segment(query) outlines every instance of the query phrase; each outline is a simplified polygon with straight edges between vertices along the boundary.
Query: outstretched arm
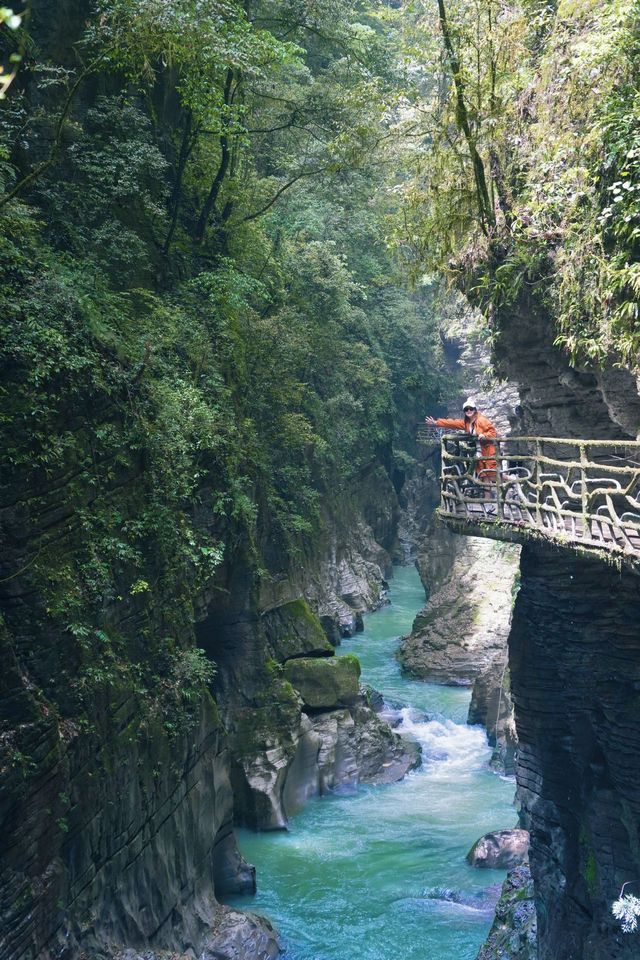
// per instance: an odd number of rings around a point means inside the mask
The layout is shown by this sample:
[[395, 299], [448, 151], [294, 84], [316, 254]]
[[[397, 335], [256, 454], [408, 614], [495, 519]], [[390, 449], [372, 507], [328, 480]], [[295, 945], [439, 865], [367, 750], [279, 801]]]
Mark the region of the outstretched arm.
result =
[[464, 419], [450, 418], [441, 418], [435, 419], [431, 417], [427, 417], [426, 422], [439, 427], [460, 430], [464, 430], [465, 424]]

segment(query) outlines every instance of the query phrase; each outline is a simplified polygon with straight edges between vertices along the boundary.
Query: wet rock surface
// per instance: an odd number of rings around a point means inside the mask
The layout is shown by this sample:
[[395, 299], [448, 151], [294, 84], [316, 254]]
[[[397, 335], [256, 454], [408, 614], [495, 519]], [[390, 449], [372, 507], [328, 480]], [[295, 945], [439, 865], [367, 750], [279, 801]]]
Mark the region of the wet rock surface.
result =
[[[510, 544], [498, 544], [479, 538], [456, 538], [446, 530], [442, 535], [440, 554], [436, 559], [441, 573], [435, 580], [427, 583], [431, 588], [427, 605], [416, 618], [410, 635], [401, 642], [399, 658], [403, 666], [412, 674], [421, 678], [447, 683], [470, 683], [481, 675], [494, 670], [498, 660], [501, 674], [506, 662], [506, 641], [510, 625], [513, 591], [518, 569], [519, 548]], [[445, 562], [441, 555], [447, 550], [451, 564], [445, 574]]]
[[506, 869], [511, 870], [528, 859], [529, 835], [527, 831], [517, 828], [516, 829], [495, 831], [484, 835], [473, 846], [467, 855], [466, 860], [474, 867], [494, 869]]
[[515, 774], [515, 760], [518, 742], [511, 691], [511, 681], [508, 663], [498, 655], [488, 668], [474, 680], [467, 722], [471, 724], [479, 724], [485, 727], [489, 744], [494, 748], [491, 763], [492, 767], [498, 771], [511, 776]]
[[320, 793], [327, 792], [338, 787], [354, 787], [359, 783], [383, 784], [397, 781], [420, 764], [420, 749], [416, 743], [402, 738], [393, 732], [387, 723], [376, 714], [365, 702], [362, 701], [350, 710], [336, 711], [313, 718], [313, 726], [321, 741], [318, 763], [320, 775]]
[[[223, 906], [218, 906], [209, 933], [204, 937], [201, 948], [198, 953], [198, 960], [274, 960], [283, 955], [284, 949], [280, 938], [268, 920], [251, 913], [245, 913]], [[138, 950], [129, 949], [101, 955], [100, 960], [193, 960], [193, 953], [177, 953], [173, 951]]]
[[[538, 960], [537, 939], [537, 930], [533, 883], [528, 865], [521, 865], [511, 871], [504, 882], [499, 900], [496, 907], [495, 919], [487, 940], [479, 952], [477, 960]], [[559, 953], [555, 955], [559, 959], [565, 955]]]
[[360, 783], [389, 783], [400, 779], [420, 764], [420, 750], [416, 744], [399, 736], [370, 706], [366, 695], [360, 694], [350, 705], [304, 714], [301, 702], [296, 723], [287, 741], [278, 730], [271, 733], [271, 741], [261, 748], [257, 743], [243, 758], [241, 769], [236, 765], [236, 814], [256, 830], [285, 829], [289, 818], [304, 806], [311, 797], [329, 793], [337, 789], [354, 789]]

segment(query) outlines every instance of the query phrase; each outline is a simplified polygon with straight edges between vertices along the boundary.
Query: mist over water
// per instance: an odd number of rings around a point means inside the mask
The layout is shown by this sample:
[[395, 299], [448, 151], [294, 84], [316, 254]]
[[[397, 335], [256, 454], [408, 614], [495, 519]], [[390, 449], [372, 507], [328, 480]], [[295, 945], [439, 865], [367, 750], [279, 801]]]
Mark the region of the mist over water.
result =
[[352, 792], [316, 798], [291, 821], [289, 832], [256, 834], [238, 830], [242, 853], [257, 867], [258, 891], [256, 898], [234, 898], [232, 903], [268, 916], [282, 934], [291, 960], [474, 960], [491, 924], [494, 904], [505, 872], [472, 870], [463, 858], [474, 841], [486, 831], [515, 826], [514, 784], [488, 771], [490, 752], [483, 729], [465, 725], [471, 689], [441, 686], [404, 679], [394, 656], [399, 637], [409, 631], [413, 618], [424, 602], [424, 592], [414, 567], [396, 568], [390, 591], [391, 604], [365, 618], [365, 633], [344, 641], [337, 654], [356, 653], [363, 666], [362, 680], [381, 691], [394, 710], [400, 710], [398, 732], [421, 743], [423, 754], [422, 767], [394, 785], [378, 787], [363, 786]]

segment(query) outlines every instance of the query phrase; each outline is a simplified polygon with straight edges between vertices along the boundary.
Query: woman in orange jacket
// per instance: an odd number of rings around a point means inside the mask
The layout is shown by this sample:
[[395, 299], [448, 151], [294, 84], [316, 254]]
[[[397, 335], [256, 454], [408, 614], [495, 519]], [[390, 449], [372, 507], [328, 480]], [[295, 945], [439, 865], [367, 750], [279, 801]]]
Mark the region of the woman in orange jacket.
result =
[[483, 459], [476, 461], [475, 470], [476, 477], [482, 482], [495, 483], [496, 477], [497, 463], [495, 459], [484, 459], [484, 457], [495, 457], [497, 446], [489, 441], [497, 437], [497, 431], [492, 422], [483, 414], [479, 413], [474, 399], [470, 396], [463, 405], [464, 419], [450, 418], [440, 418], [436, 419], [430, 416], [425, 417], [426, 423], [434, 426], [451, 429], [462, 430], [478, 438]]

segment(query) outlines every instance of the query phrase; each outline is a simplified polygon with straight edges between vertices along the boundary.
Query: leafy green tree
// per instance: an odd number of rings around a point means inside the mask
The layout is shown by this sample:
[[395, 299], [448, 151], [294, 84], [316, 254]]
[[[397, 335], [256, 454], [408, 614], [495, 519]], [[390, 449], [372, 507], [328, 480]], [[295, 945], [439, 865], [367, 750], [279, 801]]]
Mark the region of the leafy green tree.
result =
[[[395, 187], [398, 157], [394, 115], [404, 91], [396, 43], [375, 9], [327, 2], [224, 3], [211, 1], [118, 0], [98, 5], [64, 62], [36, 58], [47, 37], [34, 36], [34, 62], [4, 105], [4, 197], [0, 199], [3, 408], [3, 447], [9, 496], [24, 488], [32, 502], [26, 549], [11, 560], [8, 578], [25, 578], [44, 598], [43, 608], [86, 672], [77, 696], [90, 697], [93, 683], [115, 683], [120, 671], [151, 689], [151, 677], [144, 675], [150, 650], [173, 691], [180, 650], [194, 623], [194, 605], [237, 552], [263, 573], [273, 561], [285, 566], [313, 547], [327, 516], [368, 471], [381, 466], [394, 476], [394, 449], [413, 455], [413, 426], [441, 385], [433, 306], [427, 296], [409, 290], [403, 267], [384, 239], [399, 202]], [[61, 517], [50, 529], [35, 518], [51, 514]], [[135, 643], [118, 624], [138, 624]], [[93, 657], [104, 665], [89, 675]]]

